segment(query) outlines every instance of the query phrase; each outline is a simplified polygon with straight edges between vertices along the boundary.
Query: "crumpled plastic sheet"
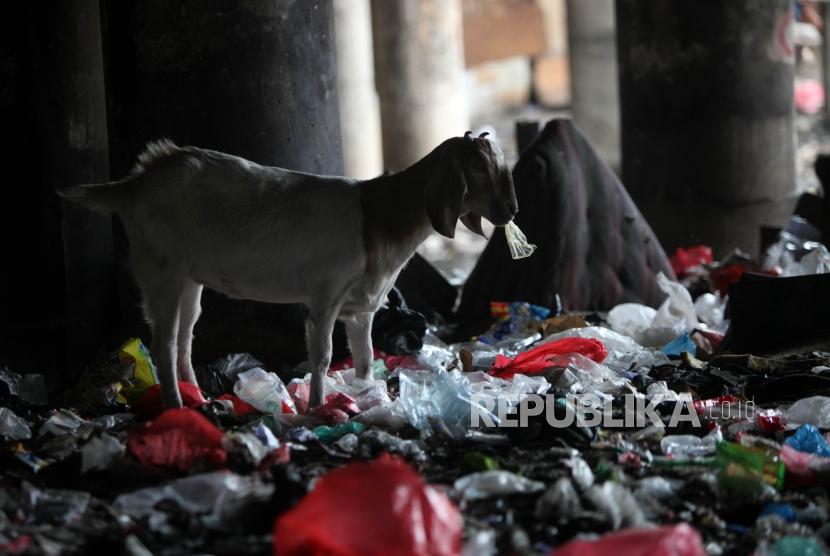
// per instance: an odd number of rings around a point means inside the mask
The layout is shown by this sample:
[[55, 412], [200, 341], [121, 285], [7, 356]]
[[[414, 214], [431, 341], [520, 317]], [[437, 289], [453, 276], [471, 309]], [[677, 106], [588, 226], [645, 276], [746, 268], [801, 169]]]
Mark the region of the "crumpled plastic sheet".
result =
[[811, 424], [819, 428], [826, 429], [830, 428], [830, 397], [822, 396], [811, 396], [797, 401], [790, 406], [786, 412], [786, 418], [787, 422], [794, 425], [803, 424]]
[[647, 521], [638, 502], [628, 488], [618, 483], [608, 480], [601, 485], [593, 485], [585, 491], [585, 497], [597, 510], [605, 516], [612, 529], [616, 530], [624, 526], [634, 527], [644, 525]]
[[599, 392], [608, 394], [618, 392], [627, 386], [630, 381], [628, 373], [624, 372], [617, 372], [607, 367], [579, 354], [570, 354], [553, 357], [550, 361], [553, 366], [563, 368], [563, 372], [554, 386], [560, 389], [573, 393]]
[[466, 475], [456, 480], [453, 487], [464, 500], [476, 500], [499, 496], [540, 492], [545, 490], [545, 483], [528, 479], [510, 472], [501, 470], [489, 470]]
[[535, 511], [535, 516], [542, 521], [557, 520], [564, 522], [581, 512], [583, 508], [579, 495], [574, 487], [573, 483], [568, 477], [562, 477], [549, 487], [542, 496], [538, 499]]
[[335, 470], [322, 477], [311, 492], [289, 511], [277, 518], [274, 527], [274, 551], [281, 556], [301, 556], [331, 554], [342, 556], [363, 556], [369, 554], [383, 554], [391, 556], [457, 556], [461, 550], [462, 518], [457, 508], [445, 495], [426, 484], [417, 473], [401, 460], [387, 456], [368, 463], [356, 462]]
[[597, 326], [589, 326], [591, 327], [576, 328], [557, 333], [544, 338], [543, 343], [553, 342], [565, 338], [593, 338], [599, 340], [604, 346], [608, 352], [632, 353], [641, 352], [644, 348], [630, 337], [615, 331], [609, 328]]
[[768, 270], [780, 268], [782, 277], [810, 275], [830, 272], [830, 250], [820, 242], [805, 238], [785, 230], [780, 232], [778, 241], [768, 247], [763, 262], [763, 269]]
[[54, 489], [40, 489], [24, 481], [22, 487], [22, 502], [27, 514], [27, 521], [31, 523], [62, 525], [77, 523], [83, 518], [88, 508], [91, 497], [89, 493], [81, 491]]
[[38, 432], [39, 437], [50, 433], [57, 436], [61, 436], [67, 434], [76, 434], [84, 425], [88, 424], [88, 422], [70, 410], [66, 409], [59, 409], [54, 412], [41, 426]]
[[[450, 372], [440, 369], [435, 372], [403, 370], [399, 375], [400, 385], [400, 400], [410, 424], [420, 430], [425, 437], [431, 436], [433, 432], [432, 419], [441, 420], [447, 427], [464, 430], [470, 427], [472, 401], [469, 380], [457, 370]], [[490, 413], [481, 405], [481, 414]]]
[[156, 506], [163, 500], [170, 500], [187, 513], [198, 515], [205, 526], [214, 529], [224, 529], [244, 507], [253, 502], [266, 500], [272, 496], [274, 489], [273, 485], [263, 483], [255, 476], [243, 476], [223, 470], [190, 476], [158, 486], [146, 488], [118, 496], [112, 505], [117, 509], [135, 518], [141, 519], [157, 512]]
[[4, 407], [0, 407], [0, 436], [8, 440], [20, 440], [32, 438], [32, 432], [30, 424], [24, 419], [15, 414], [11, 409]]
[[105, 432], [92, 438], [80, 448], [81, 458], [81, 473], [87, 473], [88, 471], [108, 469], [123, 457], [125, 452], [125, 445], [114, 436]]
[[225, 464], [227, 456], [223, 443], [223, 433], [202, 415], [195, 411], [187, 408], [168, 410], [152, 421], [146, 423], [142, 426], [131, 430], [127, 442], [127, 449], [140, 461], [145, 464], [169, 468], [184, 472], [190, 470], [197, 461], [216, 466]]

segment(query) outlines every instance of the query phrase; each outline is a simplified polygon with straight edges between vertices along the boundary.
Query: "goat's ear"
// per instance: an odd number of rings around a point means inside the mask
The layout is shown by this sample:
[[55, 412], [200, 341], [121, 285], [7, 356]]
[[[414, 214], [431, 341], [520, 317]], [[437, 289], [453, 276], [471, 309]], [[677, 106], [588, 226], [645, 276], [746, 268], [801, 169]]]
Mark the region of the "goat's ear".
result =
[[486, 238], [481, 226], [481, 216], [472, 212], [469, 212], [464, 215], [460, 217], [461, 222], [471, 231], [485, 238]]
[[446, 155], [426, 185], [425, 190], [426, 207], [428, 216], [434, 229], [442, 235], [449, 238], [454, 238], [456, 224], [460, 216], [463, 199], [467, 189], [466, 179], [459, 163], [454, 157]]

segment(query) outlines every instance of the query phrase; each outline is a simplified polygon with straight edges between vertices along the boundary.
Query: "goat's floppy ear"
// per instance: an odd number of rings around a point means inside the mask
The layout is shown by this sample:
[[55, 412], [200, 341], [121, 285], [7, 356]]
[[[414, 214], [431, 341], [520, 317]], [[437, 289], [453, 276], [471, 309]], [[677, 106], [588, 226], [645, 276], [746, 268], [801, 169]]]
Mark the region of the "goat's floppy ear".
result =
[[471, 231], [485, 238], [486, 238], [481, 226], [481, 216], [472, 212], [469, 212], [464, 215], [460, 217], [461, 222]]
[[425, 197], [427, 213], [434, 229], [442, 235], [449, 238], [454, 238], [456, 224], [460, 216], [462, 202], [467, 189], [466, 179], [459, 162], [455, 157], [445, 154], [425, 188]]

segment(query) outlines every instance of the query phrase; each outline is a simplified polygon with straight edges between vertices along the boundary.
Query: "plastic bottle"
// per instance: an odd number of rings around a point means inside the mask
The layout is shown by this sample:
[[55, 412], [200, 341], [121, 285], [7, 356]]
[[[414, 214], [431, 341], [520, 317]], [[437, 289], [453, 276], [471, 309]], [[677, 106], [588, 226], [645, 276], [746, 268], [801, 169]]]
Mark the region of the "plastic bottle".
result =
[[763, 490], [763, 483], [782, 489], [784, 482], [785, 466], [777, 457], [773, 457], [763, 451], [751, 448], [730, 442], [722, 442], [717, 445], [716, 456], [721, 468], [719, 475], [720, 484], [727, 488], [748, 493], [755, 493]]

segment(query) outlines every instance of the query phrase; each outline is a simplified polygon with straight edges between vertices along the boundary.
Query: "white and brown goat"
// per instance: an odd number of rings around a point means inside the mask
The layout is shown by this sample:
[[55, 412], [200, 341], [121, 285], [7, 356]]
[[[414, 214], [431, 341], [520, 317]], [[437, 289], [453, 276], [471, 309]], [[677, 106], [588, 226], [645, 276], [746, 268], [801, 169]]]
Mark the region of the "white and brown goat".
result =
[[71, 187], [60, 194], [94, 210], [120, 215], [129, 238], [132, 269], [144, 296], [146, 316], [154, 329], [151, 353], [158, 367], [164, 402], [169, 407], [182, 407], [177, 379], [197, 384], [190, 357], [193, 329], [200, 313], [200, 295], [205, 286], [235, 298], [277, 303], [303, 303], [308, 307], [307, 344], [313, 371], [309, 405], [318, 406], [323, 398], [323, 378], [331, 362], [333, 325], [338, 318], [344, 322], [358, 377], [367, 377], [372, 359], [371, 327], [375, 312], [383, 304], [401, 269], [433, 229], [452, 239], [458, 218], [471, 230], [481, 233], [480, 216], [499, 226], [507, 224], [518, 210], [511, 174], [497, 145], [483, 136], [477, 138], [467, 135], [448, 139], [407, 170], [365, 181], [309, 174], [256, 164], [238, 157], [194, 147], [179, 147], [165, 140], [149, 144], [132, 173], [121, 181]]

